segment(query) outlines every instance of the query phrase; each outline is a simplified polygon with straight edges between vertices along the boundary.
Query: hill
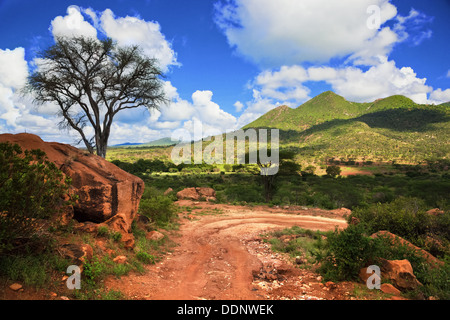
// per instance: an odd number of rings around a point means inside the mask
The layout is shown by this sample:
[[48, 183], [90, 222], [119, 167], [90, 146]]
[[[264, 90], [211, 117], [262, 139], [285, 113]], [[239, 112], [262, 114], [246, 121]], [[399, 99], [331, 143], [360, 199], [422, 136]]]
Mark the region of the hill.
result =
[[174, 145], [178, 143], [177, 141], [172, 141], [171, 138], [167, 137], [163, 138], [146, 143], [131, 143], [129, 142], [122, 144], [112, 146], [112, 147], [117, 148], [125, 148], [130, 147], [134, 148], [139, 147], [150, 147], [169, 146]]
[[361, 103], [351, 102], [331, 91], [327, 91], [306, 102], [297, 108], [293, 109], [286, 106], [281, 106], [270, 111], [253, 122], [247, 125], [242, 129], [255, 128], [280, 128], [280, 142], [283, 148], [288, 148], [295, 152], [298, 159], [306, 159], [310, 162], [323, 163], [331, 158], [348, 160], [353, 159], [367, 161], [393, 161], [407, 163], [418, 163], [427, 159], [449, 158], [450, 124], [450, 107], [447, 103], [439, 105], [422, 105], [414, 103], [411, 99], [398, 95], [376, 100], [370, 103]]
[[111, 146], [112, 147], [121, 147], [136, 146], [142, 145], [142, 143], [135, 143], [127, 142], [125, 143], [119, 144]]

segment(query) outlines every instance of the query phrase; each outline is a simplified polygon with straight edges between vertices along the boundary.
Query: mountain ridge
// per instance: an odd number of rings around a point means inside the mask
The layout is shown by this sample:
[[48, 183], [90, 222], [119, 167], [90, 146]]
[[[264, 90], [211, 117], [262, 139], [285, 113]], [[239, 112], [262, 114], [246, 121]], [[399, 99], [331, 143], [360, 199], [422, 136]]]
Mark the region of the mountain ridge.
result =
[[[284, 124], [279, 122], [291, 122], [296, 121], [297, 125], [300, 117], [303, 118], [302, 125], [308, 125], [317, 124], [324, 120], [333, 120], [337, 118], [347, 118], [360, 116], [364, 114], [388, 109], [417, 106], [411, 99], [401, 95], [395, 95], [378, 99], [372, 102], [352, 102], [337, 94], [332, 91], [325, 91], [304, 103], [296, 108], [291, 108], [283, 105], [271, 110], [257, 119], [243, 127], [243, 129], [273, 125], [280, 129], [288, 127]], [[446, 106], [447, 102], [438, 106]], [[281, 121], [273, 123], [279, 118]], [[293, 126], [288, 128], [296, 130]], [[293, 118], [291, 121], [286, 118]], [[276, 112], [277, 116], [273, 117]]]
[[128, 142], [111, 146], [111, 147], [116, 148], [138, 147], [150, 147], [155, 146], [153, 147], [162, 146], [169, 146], [174, 145], [178, 143], [178, 141], [174, 141], [169, 137], [159, 139], [155, 140], [145, 143], [136, 143]]
[[280, 144], [285, 148], [289, 148], [296, 152], [298, 158], [305, 157], [313, 161], [320, 159], [322, 164], [328, 158], [336, 157], [341, 158], [354, 158], [389, 161], [398, 161], [418, 163], [427, 159], [436, 158], [449, 158], [450, 124], [450, 103], [435, 105], [416, 104], [410, 99], [401, 95], [395, 95], [365, 103], [351, 102], [331, 91], [326, 91], [313, 98], [294, 109], [284, 106], [277, 107], [242, 128], [276, 128], [280, 130]]

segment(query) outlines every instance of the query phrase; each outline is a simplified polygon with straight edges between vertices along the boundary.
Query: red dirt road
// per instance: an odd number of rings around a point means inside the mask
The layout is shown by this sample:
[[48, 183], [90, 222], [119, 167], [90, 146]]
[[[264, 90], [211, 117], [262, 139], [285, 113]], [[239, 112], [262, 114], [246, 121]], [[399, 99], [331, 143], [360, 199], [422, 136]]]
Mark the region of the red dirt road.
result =
[[[243, 207], [184, 201], [179, 201], [179, 205], [197, 208], [191, 212], [193, 219], [183, 218], [178, 237], [174, 239], [178, 246], [160, 262], [154, 265], [148, 266], [145, 274], [132, 274], [120, 278], [110, 277], [105, 282], [105, 288], [119, 290], [130, 299], [163, 300], [195, 300], [199, 299], [224, 300], [252, 300], [285, 298], [294, 299], [305, 297], [325, 299], [330, 298], [330, 294], [315, 274], [295, 267], [278, 254], [274, 254], [266, 244], [258, 237], [262, 232], [295, 226], [315, 230], [333, 230], [337, 227], [345, 229], [346, 221], [340, 216], [328, 211], [312, 209], [306, 210], [289, 208]], [[277, 280], [254, 279], [263, 267], [283, 271], [283, 281]]]

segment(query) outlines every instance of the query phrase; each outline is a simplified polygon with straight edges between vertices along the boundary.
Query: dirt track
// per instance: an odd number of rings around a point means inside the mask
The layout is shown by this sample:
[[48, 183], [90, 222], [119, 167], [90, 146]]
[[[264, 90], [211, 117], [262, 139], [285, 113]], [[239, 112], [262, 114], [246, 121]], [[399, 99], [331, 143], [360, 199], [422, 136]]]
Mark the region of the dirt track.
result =
[[[111, 277], [105, 282], [106, 288], [119, 290], [131, 299], [172, 300], [186, 300], [209, 299], [217, 300], [268, 299], [276, 299], [278, 295], [296, 299], [302, 294], [308, 293], [312, 297], [318, 297], [317, 292], [328, 292], [312, 272], [300, 270], [289, 264], [278, 255], [272, 253], [266, 244], [259, 239], [259, 235], [265, 231], [295, 226], [315, 230], [333, 230], [337, 227], [343, 228], [347, 225], [343, 218], [322, 210], [300, 210], [259, 207], [241, 207], [184, 201], [178, 205], [196, 207], [197, 211], [192, 213], [191, 219], [183, 219], [179, 237], [174, 239], [177, 243], [176, 249], [161, 262], [147, 267], [148, 271], [145, 275], [132, 274], [118, 279]], [[268, 267], [283, 270], [284, 282], [274, 281], [254, 281], [261, 268]], [[194, 214], [202, 211], [205, 214]]]

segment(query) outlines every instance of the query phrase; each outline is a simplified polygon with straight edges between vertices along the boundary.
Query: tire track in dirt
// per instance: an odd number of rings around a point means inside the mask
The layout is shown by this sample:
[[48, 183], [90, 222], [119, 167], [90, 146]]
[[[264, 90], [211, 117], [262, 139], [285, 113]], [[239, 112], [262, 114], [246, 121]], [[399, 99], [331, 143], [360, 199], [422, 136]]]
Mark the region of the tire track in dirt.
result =
[[[261, 258], [251, 254], [245, 246], [245, 241], [253, 238], [264, 232], [288, 227], [297, 226], [307, 229], [326, 231], [333, 230], [337, 227], [345, 229], [346, 221], [342, 218], [334, 218], [318, 216], [311, 216], [308, 210], [302, 213], [291, 214], [265, 211], [260, 209], [241, 207], [221, 206], [222, 214], [204, 215], [196, 215], [194, 220], [182, 219], [182, 225], [179, 232], [181, 237], [174, 238], [178, 245], [173, 252], [165, 257], [163, 261], [155, 265], [148, 266], [145, 274], [131, 274], [120, 279], [110, 277], [104, 282], [107, 289], [119, 290], [131, 299], [168, 300], [192, 300], [201, 299], [224, 300], [255, 300], [264, 298], [252, 289], [253, 273], [258, 271], [262, 265]], [[201, 203], [201, 208], [209, 208], [209, 203]], [[214, 204], [215, 209], [221, 205]]]

